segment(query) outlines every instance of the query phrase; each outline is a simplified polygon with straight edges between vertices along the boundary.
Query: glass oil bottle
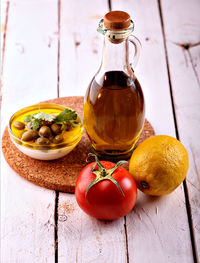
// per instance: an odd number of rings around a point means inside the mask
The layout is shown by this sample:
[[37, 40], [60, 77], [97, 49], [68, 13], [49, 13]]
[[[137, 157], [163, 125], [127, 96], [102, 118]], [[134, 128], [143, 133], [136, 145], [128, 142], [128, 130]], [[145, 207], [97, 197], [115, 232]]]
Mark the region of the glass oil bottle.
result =
[[135, 66], [139, 57], [140, 43], [138, 39], [130, 34], [134, 31], [134, 24], [127, 13], [120, 11], [111, 11], [105, 15], [103, 19], [100, 21], [98, 31], [104, 35], [104, 46], [102, 62], [100, 68], [92, 80], [86, 92], [84, 103], [83, 118], [86, 131], [90, 139], [93, 150], [100, 158], [111, 160], [128, 159], [140, 135], [143, 128], [145, 117], [145, 105], [143, 93], [139, 82], [135, 76], [134, 72], [129, 62], [129, 45], [130, 41], [135, 46], [134, 60], [132, 65]]

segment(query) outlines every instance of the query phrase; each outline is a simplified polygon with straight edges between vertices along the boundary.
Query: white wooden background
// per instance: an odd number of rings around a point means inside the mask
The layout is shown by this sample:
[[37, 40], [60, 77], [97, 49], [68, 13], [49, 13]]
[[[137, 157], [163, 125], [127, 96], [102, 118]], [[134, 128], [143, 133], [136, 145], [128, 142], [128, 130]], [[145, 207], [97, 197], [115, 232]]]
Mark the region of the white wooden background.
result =
[[190, 166], [186, 181], [173, 194], [160, 198], [153, 198], [140, 193], [135, 208], [126, 217], [110, 222], [99, 221], [84, 214], [77, 206], [74, 195], [55, 192], [31, 184], [20, 177], [9, 167], [1, 155], [1, 262], [38, 263], [50, 262], [69, 263], [81, 262], [114, 263], [157, 263], [169, 262], [184, 263], [200, 261], [200, 142], [199, 138], [200, 122], [200, 0], [194, 0], [98, 0], [94, 1], [84, 0], [13, 0], [8, 1], [2, 0], [1, 7], [1, 44], [2, 132], [6, 125], [11, 114], [22, 107], [59, 96], [84, 95], [88, 84], [97, 70], [101, 60], [103, 38], [96, 30], [99, 21], [107, 11], [120, 9], [129, 12], [135, 23], [135, 34], [142, 42], [142, 54], [136, 70], [136, 74], [143, 88], [147, 109], [147, 117], [153, 126], [157, 134], [166, 134], [179, 138], [189, 152]]

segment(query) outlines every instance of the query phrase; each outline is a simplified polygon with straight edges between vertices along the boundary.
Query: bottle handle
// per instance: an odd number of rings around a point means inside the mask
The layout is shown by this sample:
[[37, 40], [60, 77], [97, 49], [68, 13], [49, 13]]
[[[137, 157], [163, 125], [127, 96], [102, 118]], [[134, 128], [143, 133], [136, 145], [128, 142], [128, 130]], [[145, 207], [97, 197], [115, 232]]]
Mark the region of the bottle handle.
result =
[[133, 62], [131, 63], [130, 64], [131, 67], [135, 68], [138, 62], [138, 60], [140, 56], [141, 46], [142, 48], [141, 43], [138, 38], [133, 35], [130, 35], [129, 38], [129, 40], [134, 46], [135, 51], [134, 56]]

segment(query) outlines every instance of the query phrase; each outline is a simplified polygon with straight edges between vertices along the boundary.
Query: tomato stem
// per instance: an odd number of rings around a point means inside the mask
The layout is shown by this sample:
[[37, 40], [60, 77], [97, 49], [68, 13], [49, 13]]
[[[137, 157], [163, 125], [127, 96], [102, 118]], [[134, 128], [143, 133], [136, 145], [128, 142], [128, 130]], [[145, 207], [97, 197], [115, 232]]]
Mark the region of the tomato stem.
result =
[[[100, 162], [98, 158], [95, 154], [90, 153], [89, 155], [92, 156], [96, 157], [95, 158], [96, 163], [93, 166], [91, 170], [92, 173], [96, 175], [96, 177], [88, 186], [86, 190], [85, 197], [88, 203], [87, 196], [88, 192], [92, 186], [93, 187], [96, 184], [103, 180], [109, 180], [116, 185], [122, 194], [124, 196], [125, 196], [119, 184], [112, 176], [112, 175], [117, 168], [122, 164], [127, 163], [127, 161], [121, 161], [117, 162], [117, 163], [114, 167], [110, 169], [106, 169]], [[95, 170], [96, 164], [98, 168], [98, 170]]]
[[101, 176], [105, 177], [107, 175], [105, 167], [104, 169], [103, 167]]

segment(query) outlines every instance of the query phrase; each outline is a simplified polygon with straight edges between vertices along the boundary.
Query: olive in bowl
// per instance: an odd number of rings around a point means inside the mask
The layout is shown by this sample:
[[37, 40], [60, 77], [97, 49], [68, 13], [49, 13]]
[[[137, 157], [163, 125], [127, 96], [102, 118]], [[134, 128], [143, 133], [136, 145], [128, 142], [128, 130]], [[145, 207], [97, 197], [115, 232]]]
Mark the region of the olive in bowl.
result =
[[60, 158], [66, 155], [73, 150], [80, 140], [82, 136], [84, 130], [82, 121], [77, 112], [60, 104], [41, 103], [39, 108], [38, 104], [24, 108], [18, 111], [13, 115], [11, 117], [9, 121], [9, 131], [10, 137], [12, 141], [20, 151], [29, 156], [36, 159], [45, 160], [51, 160]]

